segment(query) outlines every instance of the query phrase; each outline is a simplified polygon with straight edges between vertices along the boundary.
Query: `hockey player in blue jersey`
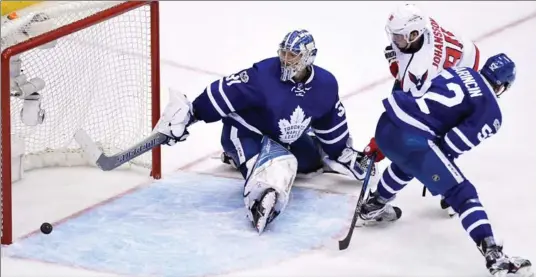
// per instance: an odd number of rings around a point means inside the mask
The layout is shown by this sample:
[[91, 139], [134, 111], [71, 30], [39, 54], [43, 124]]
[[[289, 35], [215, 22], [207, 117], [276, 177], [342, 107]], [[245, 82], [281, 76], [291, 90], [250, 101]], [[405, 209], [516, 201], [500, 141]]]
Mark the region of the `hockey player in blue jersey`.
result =
[[319, 171], [327, 164], [331, 164], [330, 169], [360, 179], [364, 177], [363, 167], [368, 163], [368, 158], [352, 148], [344, 108], [339, 98], [337, 79], [328, 71], [313, 64], [317, 51], [312, 35], [307, 30], [296, 30], [287, 34], [279, 45], [278, 57], [269, 58], [256, 63], [252, 67], [213, 82], [191, 103], [182, 94], [174, 93], [157, 126], [156, 130], [171, 137], [170, 144], [185, 139], [188, 134], [186, 128], [194, 122], [203, 121], [207, 123], [219, 121], [223, 122], [221, 141], [226, 156], [230, 157], [245, 179], [244, 192], [244, 200], [248, 217], [259, 233], [284, 210], [288, 201], [289, 193], [297, 173], [309, 173]]
[[377, 125], [375, 136], [377, 146], [372, 145], [366, 150], [368, 155], [375, 153], [386, 156], [392, 162], [382, 175], [376, 191], [372, 193], [362, 208], [361, 218], [367, 221], [393, 221], [399, 219], [401, 214], [395, 215], [393, 210], [398, 209], [389, 204], [408, 182], [415, 178], [422, 182], [433, 195], [441, 195], [450, 206], [458, 213], [464, 228], [480, 249], [486, 260], [486, 266], [493, 276], [504, 276], [510, 272], [520, 276], [529, 276], [531, 264], [528, 260], [517, 257], [509, 257], [502, 252], [502, 247], [496, 243], [488, 217], [474, 186], [463, 174], [454, 162], [457, 157], [474, 148], [499, 130], [502, 120], [502, 114], [496, 98], [509, 89], [515, 79], [515, 63], [504, 54], [499, 54], [488, 59], [481, 71], [461, 67], [448, 69], [432, 80], [431, 86], [422, 97], [417, 98], [401, 91], [396, 91], [382, 102], [386, 110], [381, 116]]

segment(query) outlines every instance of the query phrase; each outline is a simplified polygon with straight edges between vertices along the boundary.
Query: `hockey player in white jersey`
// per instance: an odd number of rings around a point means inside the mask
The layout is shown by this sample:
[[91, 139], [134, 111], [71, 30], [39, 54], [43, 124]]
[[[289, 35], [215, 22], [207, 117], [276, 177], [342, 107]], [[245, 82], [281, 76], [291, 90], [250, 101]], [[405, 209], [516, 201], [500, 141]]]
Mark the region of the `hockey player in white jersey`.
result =
[[[430, 81], [443, 70], [455, 66], [472, 68], [478, 70], [480, 59], [479, 49], [472, 41], [466, 38], [457, 36], [444, 28], [434, 19], [428, 16], [416, 6], [411, 4], [404, 4], [396, 8], [389, 16], [385, 28], [391, 42], [385, 49], [385, 57], [389, 63], [389, 69], [395, 80], [393, 90], [401, 90], [414, 96], [419, 97], [426, 92], [430, 85]], [[447, 203], [442, 198], [440, 206], [444, 209], [449, 209], [450, 216], [454, 213]], [[375, 139], [373, 137], [365, 150], [376, 145]], [[381, 161], [384, 157], [378, 155], [376, 162]]]
[[396, 88], [412, 94], [417, 97], [426, 92], [431, 80], [443, 70], [454, 66], [469, 67], [478, 70], [480, 56], [478, 47], [470, 40], [456, 35], [442, 27], [436, 20], [426, 15], [414, 5], [406, 4], [398, 7], [390, 14], [385, 29], [392, 43], [385, 48], [385, 56], [389, 63], [390, 72], [396, 80]]

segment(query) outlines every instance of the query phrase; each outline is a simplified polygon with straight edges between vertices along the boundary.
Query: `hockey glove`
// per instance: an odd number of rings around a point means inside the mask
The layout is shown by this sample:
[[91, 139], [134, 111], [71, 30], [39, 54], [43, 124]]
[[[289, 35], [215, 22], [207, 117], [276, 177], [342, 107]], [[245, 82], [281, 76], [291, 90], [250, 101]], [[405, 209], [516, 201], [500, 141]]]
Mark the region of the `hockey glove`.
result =
[[363, 152], [366, 156], [370, 157], [375, 153], [377, 153], [376, 157], [375, 162], [378, 162], [384, 159], [385, 157], [377, 145], [374, 137], [373, 137], [365, 148]]
[[[329, 165], [331, 169], [335, 171], [346, 175], [350, 175], [350, 173], [359, 180], [363, 180], [366, 174], [366, 170], [370, 159], [361, 152], [357, 151], [352, 148], [348, 147], [343, 150], [341, 154], [337, 159], [337, 163], [344, 165], [344, 167], [340, 167]], [[375, 164], [372, 170], [372, 175], [374, 176], [376, 171]]]
[[391, 73], [393, 77], [397, 78], [399, 69], [398, 68], [398, 64], [396, 61], [396, 53], [392, 46], [390, 45], [385, 48], [384, 53], [386, 59], [389, 63], [389, 68]]
[[396, 53], [391, 45], [389, 45], [385, 48], [384, 53], [386, 59], [389, 63], [390, 64], [394, 63], [396, 60]]
[[189, 102], [185, 95], [177, 91], [170, 89], [170, 94], [169, 101], [164, 111], [155, 128], [155, 130], [169, 137], [167, 145], [174, 145], [176, 142], [183, 141], [187, 138], [189, 134], [186, 128], [196, 121], [193, 115], [193, 110], [191, 102]]

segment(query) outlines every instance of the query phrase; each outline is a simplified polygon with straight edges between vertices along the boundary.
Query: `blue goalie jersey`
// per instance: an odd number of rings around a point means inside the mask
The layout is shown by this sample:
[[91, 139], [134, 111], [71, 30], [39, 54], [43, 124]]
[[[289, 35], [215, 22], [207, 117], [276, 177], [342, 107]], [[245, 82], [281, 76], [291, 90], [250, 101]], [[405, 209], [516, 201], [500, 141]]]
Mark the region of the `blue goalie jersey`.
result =
[[208, 123], [221, 120], [225, 123], [233, 126], [240, 132], [249, 132], [261, 135], [266, 135], [283, 145], [289, 145], [294, 142], [310, 128], [314, 131], [324, 150], [331, 158], [337, 158], [346, 146], [349, 135], [344, 107], [339, 99], [337, 80], [331, 73], [320, 67], [313, 65], [310, 77], [304, 83], [296, 83], [292, 81], [284, 82], [280, 80], [281, 65], [278, 57], [274, 57], [255, 63], [252, 67], [211, 83], [193, 102], [194, 115], [198, 119]]
[[457, 156], [475, 147], [485, 139], [497, 132], [501, 126], [502, 116], [494, 91], [479, 73], [470, 68], [451, 68], [444, 71], [432, 80], [431, 88], [421, 97], [417, 98], [398, 90], [382, 101], [389, 116], [397, 126], [414, 131], [432, 140], [442, 139], [441, 143], [450, 154]]

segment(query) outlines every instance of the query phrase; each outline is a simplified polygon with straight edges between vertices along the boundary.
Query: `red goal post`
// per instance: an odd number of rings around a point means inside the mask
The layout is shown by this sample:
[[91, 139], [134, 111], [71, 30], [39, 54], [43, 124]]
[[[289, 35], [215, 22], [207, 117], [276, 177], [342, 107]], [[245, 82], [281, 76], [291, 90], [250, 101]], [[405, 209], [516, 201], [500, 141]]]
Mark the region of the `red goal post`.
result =
[[[97, 141], [105, 153], [114, 152], [125, 149], [150, 134], [160, 115], [159, 5], [157, 1], [101, 2], [101, 6], [95, 1], [81, 2], [77, 1], [42, 10], [34, 10], [24, 19], [24, 15], [9, 22], [2, 22], [2, 34], [0, 116], [1, 141], [0, 145], [2, 230], [1, 244], [11, 244], [13, 240], [12, 227], [12, 184], [14, 180], [12, 160], [17, 154], [13, 152], [15, 140], [22, 145], [20, 170], [30, 170], [34, 168], [89, 165], [71, 135], [79, 128], [83, 128]], [[22, 110], [26, 103], [14, 89], [14, 76], [19, 77], [17, 61], [25, 80], [37, 77], [44, 81], [44, 87], [38, 91], [45, 114], [43, 123], [29, 127], [22, 119]], [[161, 159], [160, 146], [134, 160], [132, 164], [150, 169], [152, 178], [161, 178]], [[29, 22], [36, 22], [36, 14], [54, 23], [51, 29], [32, 37]], [[25, 24], [19, 24], [13, 36], [4, 38], [5, 29], [18, 20], [26, 20]], [[70, 3], [80, 3], [87, 6], [73, 7]], [[25, 34], [29, 38], [21, 39]]]

